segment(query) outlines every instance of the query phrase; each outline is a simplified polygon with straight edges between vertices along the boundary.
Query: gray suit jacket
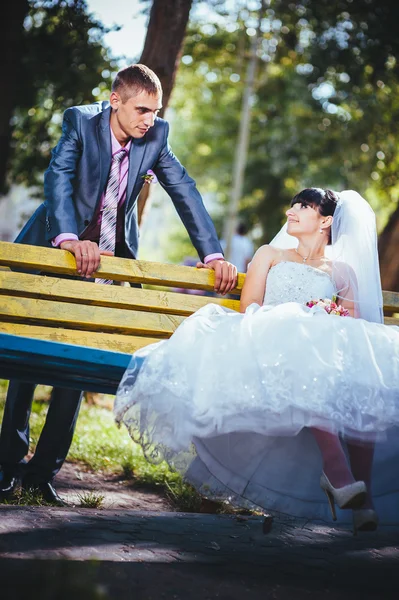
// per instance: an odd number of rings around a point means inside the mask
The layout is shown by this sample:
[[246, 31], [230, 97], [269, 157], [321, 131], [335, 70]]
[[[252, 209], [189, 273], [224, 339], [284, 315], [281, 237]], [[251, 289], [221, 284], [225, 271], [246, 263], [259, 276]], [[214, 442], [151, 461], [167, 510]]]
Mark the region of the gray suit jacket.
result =
[[[71, 108], [65, 110], [61, 138], [52, 152], [52, 158], [44, 178], [45, 201], [39, 207], [17, 237], [16, 242], [51, 247], [51, 240], [62, 233], [74, 233], [80, 237], [91, 221], [107, 182], [111, 163], [110, 105], [107, 101]], [[171, 198], [180, 217], [184, 224], [201, 259], [206, 255], [222, 251], [213, 225], [194, 182], [172, 152], [168, 143], [169, 123], [157, 117], [154, 125], [143, 138], [132, 140], [129, 156], [129, 167], [125, 209], [125, 242], [128, 254], [135, 258], [138, 250], [138, 229], [136, 200], [144, 181], [142, 177], [151, 168]]]

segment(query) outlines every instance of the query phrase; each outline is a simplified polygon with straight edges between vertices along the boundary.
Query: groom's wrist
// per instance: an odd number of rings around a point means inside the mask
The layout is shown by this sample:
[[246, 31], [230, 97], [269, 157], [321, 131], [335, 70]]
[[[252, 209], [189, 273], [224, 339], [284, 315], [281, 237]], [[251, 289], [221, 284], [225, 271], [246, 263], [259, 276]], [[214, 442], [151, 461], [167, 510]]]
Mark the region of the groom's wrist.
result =
[[65, 241], [74, 241], [79, 239], [77, 235], [73, 233], [62, 233], [64, 234], [59, 234], [57, 237], [52, 239], [51, 243], [53, 247], [60, 247], [60, 244]]
[[206, 264], [215, 260], [225, 260], [223, 254], [219, 253], [214, 253], [204, 257], [203, 263]]

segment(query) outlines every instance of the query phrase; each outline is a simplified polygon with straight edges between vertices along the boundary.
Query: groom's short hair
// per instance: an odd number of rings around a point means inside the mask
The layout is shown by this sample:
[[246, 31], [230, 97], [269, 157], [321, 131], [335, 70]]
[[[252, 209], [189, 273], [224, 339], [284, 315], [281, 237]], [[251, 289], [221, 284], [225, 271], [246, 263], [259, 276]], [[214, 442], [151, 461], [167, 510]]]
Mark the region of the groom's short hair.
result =
[[162, 87], [159, 78], [153, 71], [143, 64], [133, 64], [119, 71], [116, 76], [112, 84], [112, 91], [115, 91], [119, 93], [123, 102], [127, 101], [129, 98], [137, 95], [144, 91], [153, 96], [162, 96]]

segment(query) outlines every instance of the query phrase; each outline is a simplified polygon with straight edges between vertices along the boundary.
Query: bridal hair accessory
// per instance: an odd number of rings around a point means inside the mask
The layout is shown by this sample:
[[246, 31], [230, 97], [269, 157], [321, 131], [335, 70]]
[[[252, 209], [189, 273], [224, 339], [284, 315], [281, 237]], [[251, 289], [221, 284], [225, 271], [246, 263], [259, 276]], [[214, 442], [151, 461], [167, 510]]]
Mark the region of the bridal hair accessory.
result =
[[158, 183], [158, 179], [154, 172], [150, 169], [148, 170], [147, 170], [146, 174], [141, 177], [144, 179], [144, 183], [149, 184], [154, 184]]
[[346, 317], [350, 316], [350, 312], [341, 305], [337, 305], [337, 297], [335, 296], [331, 299], [327, 298], [318, 300], [316, 299], [306, 302], [306, 306], [310, 308], [316, 306], [325, 310], [329, 314]]

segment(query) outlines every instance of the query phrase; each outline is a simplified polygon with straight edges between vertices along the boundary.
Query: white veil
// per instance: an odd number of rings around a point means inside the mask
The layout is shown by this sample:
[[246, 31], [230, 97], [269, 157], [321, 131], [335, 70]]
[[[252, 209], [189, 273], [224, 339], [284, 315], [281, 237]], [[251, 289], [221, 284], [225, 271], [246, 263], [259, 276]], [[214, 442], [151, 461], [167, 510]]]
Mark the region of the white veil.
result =
[[[331, 229], [331, 244], [326, 249], [326, 255], [332, 262], [332, 276], [336, 286], [338, 296], [342, 299], [347, 298], [354, 302], [356, 315], [366, 320], [379, 323], [383, 323], [383, 302], [378, 258], [376, 225], [374, 212], [365, 199], [353, 190], [347, 190], [338, 194], [339, 198], [334, 214], [333, 223]], [[283, 249], [296, 248], [299, 240], [287, 233], [287, 223], [269, 244], [275, 247]]]

